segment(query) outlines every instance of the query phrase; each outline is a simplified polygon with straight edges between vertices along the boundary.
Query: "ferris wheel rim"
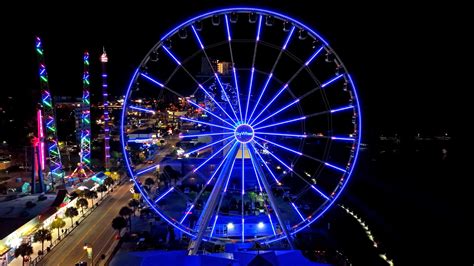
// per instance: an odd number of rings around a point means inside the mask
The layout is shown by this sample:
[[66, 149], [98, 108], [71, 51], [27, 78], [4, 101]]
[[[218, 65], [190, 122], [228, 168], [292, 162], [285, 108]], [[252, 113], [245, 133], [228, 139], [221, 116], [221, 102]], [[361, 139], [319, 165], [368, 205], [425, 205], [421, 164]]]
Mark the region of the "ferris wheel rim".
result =
[[[214, 10], [191, 18], [172, 29], [160, 39], [146, 55], [133, 74], [127, 89], [123, 106], [121, 120], [121, 131], [120, 135], [122, 148], [124, 152], [127, 170], [142, 195], [147, 195], [142, 190], [136, 179], [137, 173], [133, 172], [129, 158], [126, 155], [125, 134], [124, 129], [126, 113], [128, 104], [127, 100], [130, 95], [132, 86], [136, 82], [140, 75], [140, 68], [145, 64], [153, 50], [160, 46], [164, 40], [177, 33], [181, 28], [189, 26], [194, 22], [215, 15], [220, 15], [231, 12], [252, 12], [263, 13], [263, 15], [273, 15], [280, 19], [285, 19], [295, 23], [309, 32], [324, 43], [323, 47], [333, 50], [329, 45], [327, 41], [312, 29], [299, 21], [286, 15], [266, 9], [249, 7], [234, 7], [232, 8], [227, 8]], [[311, 219], [307, 219], [308, 222], [291, 232], [291, 235], [294, 235], [307, 227], [329, 210], [332, 205], [336, 202], [342, 192], [345, 188], [351, 177], [357, 161], [362, 135], [362, 118], [360, 104], [357, 89], [353, 81], [351, 76], [344, 65], [342, 66], [346, 71], [346, 75], [354, 93], [355, 101], [354, 105], [357, 115], [357, 138], [355, 148], [353, 152], [354, 158], [350, 160], [351, 164], [348, 169], [345, 181], [340, 188], [327, 204], [322, 204], [323, 209], [317, 216]], [[194, 237], [193, 231], [185, 226], [176, 224], [168, 219], [166, 215], [159, 210], [149, 197], [143, 197], [152, 209], [171, 225], [190, 236]], [[288, 236], [280, 234], [264, 243], [269, 243], [286, 238]], [[334, 53], [337, 58], [339, 57]]]

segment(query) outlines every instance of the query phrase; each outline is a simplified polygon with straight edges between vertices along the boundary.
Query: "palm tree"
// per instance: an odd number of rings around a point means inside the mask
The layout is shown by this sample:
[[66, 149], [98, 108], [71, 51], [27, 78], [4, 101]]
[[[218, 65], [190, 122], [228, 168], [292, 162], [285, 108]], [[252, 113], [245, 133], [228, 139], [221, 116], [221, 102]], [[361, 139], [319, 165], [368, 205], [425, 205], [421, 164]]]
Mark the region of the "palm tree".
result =
[[119, 212], [119, 215], [123, 217], [128, 219], [129, 220], [128, 224], [129, 222], [129, 228], [131, 233], [132, 228], [130, 227], [132, 226], [131, 221], [131, 214], [133, 213], [132, 209], [131, 209], [128, 207], [125, 206], [121, 208]]
[[68, 207], [65, 212], [65, 216], [70, 218], [71, 220], [71, 225], [73, 225], [73, 218], [78, 215], [79, 215], [77, 208], [73, 207]]
[[104, 184], [100, 185], [97, 189], [97, 192], [100, 192], [101, 194], [101, 199], [103, 196], [103, 192], [106, 192], [107, 190], [107, 186], [106, 186]]
[[114, 180], [110, 177], [108, 177], [104, 179], [104, 185], [108, 187], [109, 187], [114, 184]]
[[127, 222], [123, 217], [117, 216], [119, 217], [114, 218], [112, 222], [112, 225], [113, 229], [117, 230], [119, 238], [120, 236], [120, 231], [127, 226]]
[[133, 213], [135, 216], [135, 211], [136, 209], [139, 205], [139, 201], [135, 199], [131, 199], [128, 204], [128, 206], [129, 206], [133, 209]]
[[50, 228], [53, 229], [57, 229], [58, 231], [58, 239], [60, 239], [60, 228], [63, 228], [66, 224], [64, 220], [59, 217], [55, 217], [57, 218], [51, 223]]
[[98, 197], [97, 194], [97, 192], [95, 191], [88, 190], [85, 192], [85, 196], [87, 199], [91, 199], [92, 203], [93, 206], [94, 203], [94, 199]]
[[15, 257], [22, 256], [23, 262], [23, 266], [25, 262], [25, 257], [29, 257], [32, 253], [33, 255], [33, 249], [31, 245], [32, 244], [27, 243], [23, 243], [15, 250], [14, 255]]
[[81, 198], [79, 199], [78, 200], [76, 204], [76, 206], [81, 208], [81, 212], [84, 213], [84, 208], [88, 208], [89, 205], [87, 199]]
[[42, 228], [44, 229], [40, 229], [34, 233], [34, 241], [37, 242], [41, 242], [42, 246], [42, 247], [41, 251], [44, 252], [44, 241], [49, 240], [47, 241], [51, 241], [52, 239], [52, 235], [50, 230], [46, 229]]
[[155, 184], [155, 182], [152, 178], [149, 178], [145, 179], [145, 185], [147, 186], [151, 186]]

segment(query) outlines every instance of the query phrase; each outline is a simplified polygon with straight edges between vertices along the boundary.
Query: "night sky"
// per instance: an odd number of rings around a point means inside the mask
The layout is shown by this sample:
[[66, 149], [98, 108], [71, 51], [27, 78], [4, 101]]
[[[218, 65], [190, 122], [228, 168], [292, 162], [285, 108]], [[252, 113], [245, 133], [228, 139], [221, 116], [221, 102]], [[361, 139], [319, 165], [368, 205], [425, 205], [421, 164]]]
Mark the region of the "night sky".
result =
[[[341, 58], [358, 86], [363, 118], [363, 142], [372, 143], [377, 135], [398, 133], [403, 136], [413, 136], [418, 132], [429, 135], [439, 135], [447, 132], [456, 139], [456, 128], [462, 121], [468, 92], [473, 87], [466, 65], [468, 44], [465, 40], [472, 31], [468, 26], [467, 8], [452, 2], [448, 5], [432, 4], [415, 6], [408, 2], [392, 1], [388, 4], [342, 4], [339, 0], [332, 4], [315, 1], [261, 1], [257, 4], [251, 1], [180, 1], [175, 0], [168, 3], [169, 7], [146, 4], [133, 1], [125, 5], [114, 3], [113, 7], [95, 3], [69, 4], [55, 7], [57, 11], [51, 11], [51, 6], [37, 5], [26, 10], [21, 7], [3, 10], [15, 14], [14, 19], [0, 18], [2, 33], [0, 44], [2, 51], [3, 76], [0, 85], [0, 97], [11, 95], [24, 98], [16, 108], [20, 118], [33, 114], [34, 105], [39, 99], [36, 57], [34, 53], [34, 35], [39, 34], [43, 40], [51, 90], [54, 96], [67, 95], [80, 97], [82, 93], [82, 55], [85, 49], [91, 53], [92, 93], [100, 96], [100, 74], [99, 57], [104, 45], [109, 57], [109, 87], [112, 95], [123, 95], [134, 69], [163, 34], [176, 25], [205, 11], [239, 4], [272, 9], [298, 19], [321, 34]], [[410, 209], [413, 219], [424, 219], [436, 230], [458, 229], [454, 218], [446, 217], [444, 211], [456, 205], [456, 210], [473, 209], [468, 206], [467, 186], [463, 185], [468, 175], [458, 175], [453, 171], [447, 170], [447, 176], [437, 178], [435, 170], [427, 172], [419, 166], [412, 177], [431, 183], [435, 190], [420, 185], [421, 194], [430, 194], [433, 198], [416, 199], [419, 191], [413, 192], [418, 207]], [[418, 214], [420, 209], [429, 211], [430, 219]], [[434, 198], [440, 204], [427, 207]], [[448, 191], [443, 190], [446, 183], [451, 183]], [[407, 218], [401, 210], [399, 220]], [[394, 199], [392, 204], [397, 205], [399, 199]], [[400, 187], [405, 186], [405, 181], [400, 181]], [[438, 217], [444, 218], [442, 225]]]
[[[263, 1], [258, 5], [285, 13], [301, 20], [324, 36], [339, 55], [354, 78], [360, 92], [360, 99], [363, 106], [364, 126], [369, 135], [399, 133], [414, 134], [419, 131], [423, 134], [439, 134], [451, 129], [455, 122], [452, 118], [456, 112], [452, 107], [460, 94], [453, 92], [460, 89], [462, 80], [456, 78], [464, 69], [458, 65], [462, 60], [459, 55], [464, 17], [459, 12], [460, 8], [437, 5], [426, 7], [417, 7], [401, 3], [386, 5], [332, 4], [317, 4], [317, 9], [302, 1]], [[111, 95], [122, 95], [132, 72], [155, 42], [171, 27], [192, 16], [216, 7], [235, 6], [212, 1], [190, 2], [180, 1], [168, 8], [157, 5], [138, 4], [130, 5], [114, 5], [113, 9], [104, 5], [72, 5], [59, 12], [52, 12], [47, 5], [38, 6], [33, 10], [12, 10], [18, 13], [14, 22], [2, 17], [2, 60], [7, 72], [2, 84], [2, 95], [8, 94], [25, 95], [25, 106], [33, 106], [32, 91], [37, 93], [38, 87], [36, 59], [33, 48], [35, 34], [39, 34], [43, 39], [52, 94], [81, 96], [82, 54], [84, 50], [90, 51], [93, 63], [91, 71], [96, 77], [99, 72], [98, 59], [103, 45], [109, 54], [110, 82]], [[93, 79], [93, 93], [99, 93], [100, 80]]]

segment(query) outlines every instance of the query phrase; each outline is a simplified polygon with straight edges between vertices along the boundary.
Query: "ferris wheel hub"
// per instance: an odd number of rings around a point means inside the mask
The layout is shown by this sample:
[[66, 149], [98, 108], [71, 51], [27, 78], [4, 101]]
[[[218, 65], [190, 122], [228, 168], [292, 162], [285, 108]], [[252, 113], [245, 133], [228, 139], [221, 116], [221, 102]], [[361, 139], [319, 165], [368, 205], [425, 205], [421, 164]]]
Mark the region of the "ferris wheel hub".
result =
[[247, 143], [252, 141], [254, 137], [254, 131], [252, 127], [250, 125], [246, 124], [241, 124], [235, 128], [234, 135], [236, 140], [241, 143]]

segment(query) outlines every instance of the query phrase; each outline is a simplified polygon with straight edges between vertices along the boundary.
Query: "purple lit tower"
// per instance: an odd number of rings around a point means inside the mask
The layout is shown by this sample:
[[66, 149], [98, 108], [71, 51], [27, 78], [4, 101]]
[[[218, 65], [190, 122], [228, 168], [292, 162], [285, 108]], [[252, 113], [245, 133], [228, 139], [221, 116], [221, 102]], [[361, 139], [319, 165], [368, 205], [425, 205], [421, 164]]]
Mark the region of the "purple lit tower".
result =
[[109, 118], [108, 105], [107, 78], [106, 65], [108, 61], [108, 58], [104, 47], [103, 52], [100, 58], [102, 66], [102, 88], [103, 96], [104, 118], [104, 151], [105, 155], [104, 162], [105, 169], [107, 172], [110, 168], [110, 147], [109, 143], [110, 137]]

